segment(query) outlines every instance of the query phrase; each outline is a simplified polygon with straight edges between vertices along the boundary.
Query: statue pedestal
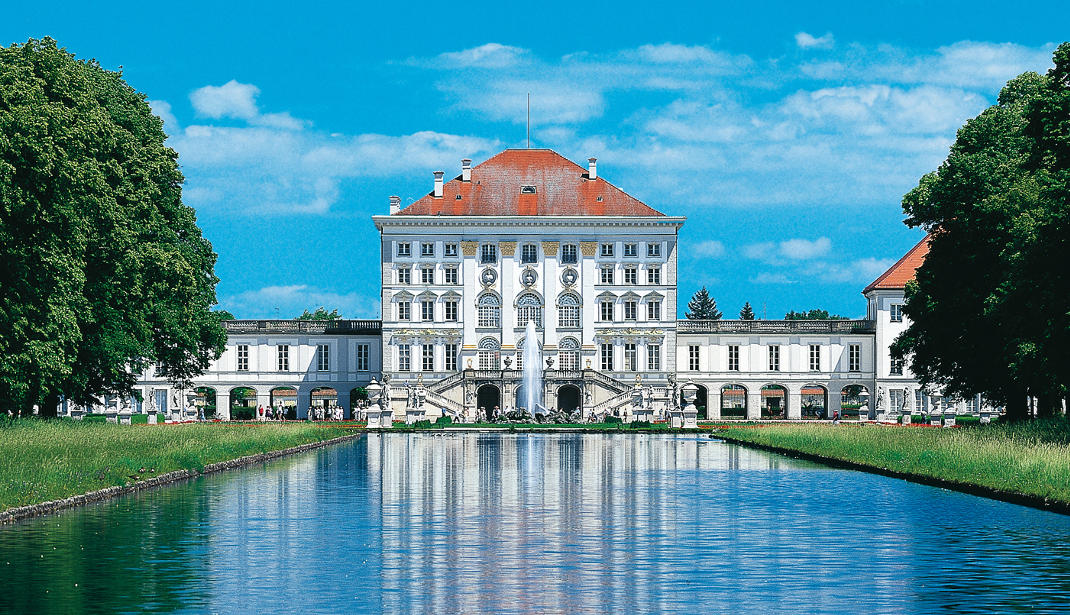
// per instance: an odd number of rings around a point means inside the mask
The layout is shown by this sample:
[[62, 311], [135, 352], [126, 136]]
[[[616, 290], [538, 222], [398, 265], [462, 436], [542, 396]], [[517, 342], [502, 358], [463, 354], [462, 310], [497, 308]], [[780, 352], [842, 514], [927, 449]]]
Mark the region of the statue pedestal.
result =
[[119, 421], [117, 419], [118, 415], [117, 411], [109, 408], [105, 410], [106, 422], [109, 423], [115, 424]]
[[934, 426], [941, 426], [941, 415], [937, 413], [929, 413], [929, 425]]
[[943, 417], [943, 427], [954, 427], [956, 424], [956, 414], [953, 412], [946, 412]]
[[902, 425], [912, 425], [912, 415], [908, 412], [903, 413], [900, 418]]
[[634, 420], [639, 421], [645, 421], [652, 422], [654, 419], [654, 413], [652, 409], [643, 407], [645, 408], [637, 408], [633, 409]]
[[422, 409], [418, 408], [406, 408], [405, 415], [405, 421], [406, 425], [413, 425], [418, 421], [423, 419], [424, 413]]
[[131, 425], [131, 412], [127, 411], [119, 412], [118, 418], [120, 424], [127, 425]]
[[682, 415], [682, 426], [685, 428], [697, 428], [697, 407], [693, 405], [690, 405], [683, 410]]
[[667, 413], [669, 421], [670, 428], [682, 428], [684, 425], [684, 414], [682, 410], [671, 410]]
[[154, 408], [147, 411], [147, 424], [153, 425], [157, 424], [157, 412]]
[[80, 408], [72, 408], [69, 413], [71, 418], [74, 420], [83, 420], [85, 412], [84, 409], [79, 407]]
[[990, 424], [992, 419], [990, 411], [985, 410], [981, 410], [979, 414], [979, 422], [982, 424]]

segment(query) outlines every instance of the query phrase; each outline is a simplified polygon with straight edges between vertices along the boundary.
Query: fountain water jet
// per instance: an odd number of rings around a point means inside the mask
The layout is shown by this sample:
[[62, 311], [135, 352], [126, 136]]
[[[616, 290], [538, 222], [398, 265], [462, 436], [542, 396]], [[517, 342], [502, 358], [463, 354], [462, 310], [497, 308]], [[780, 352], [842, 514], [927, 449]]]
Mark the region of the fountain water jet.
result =
[[525, 330], [525, 345], [523, 351], [523, 381], [526, 409], [532, 416], [543, 413], [546, 409], [541, 405], [542, 399], [542, 387], [543, 371], [541, 354], [534, 320], [528, 320]]

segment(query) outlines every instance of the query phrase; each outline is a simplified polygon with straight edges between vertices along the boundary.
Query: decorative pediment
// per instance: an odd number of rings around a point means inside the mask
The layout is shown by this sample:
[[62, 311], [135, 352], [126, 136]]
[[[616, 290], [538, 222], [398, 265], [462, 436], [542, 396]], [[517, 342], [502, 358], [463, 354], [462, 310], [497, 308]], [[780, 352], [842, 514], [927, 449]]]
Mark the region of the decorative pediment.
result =
[[605, 291], [596, 296], [599, 301], [608, 300], [612, 301], [616, 301], [617, 297], [613, 292], [609, 291]]
[[620, 296], [621, 299], [626, 301], [629, 300], [637, 300], [641, 297], [637, 293], [629, 291]]
[[582, 306], [582, 300], [580, 296], [572, 292], [565, 292], [558, 296], [558, 306]]
[[647, 294], [642, 298], [648, 302], [652, 300], [660, 300], [665, 299], [663, 295], [655, 291]]
[[392, 297], [392, 301], [397, 302], [411, 302], [413, 298], [413, 295], [407, 291], [400, 291]]

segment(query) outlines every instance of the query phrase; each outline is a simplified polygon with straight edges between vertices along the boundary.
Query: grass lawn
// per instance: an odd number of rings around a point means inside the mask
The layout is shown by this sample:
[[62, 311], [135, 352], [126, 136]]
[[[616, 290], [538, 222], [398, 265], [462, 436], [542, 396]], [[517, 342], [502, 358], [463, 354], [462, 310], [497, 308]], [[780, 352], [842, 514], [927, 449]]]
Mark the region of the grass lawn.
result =
[[778, 425], [724, 426], [714, 432], [732, 439], [791, 450], [929, 478], [934, 478], [1070, 503], [1070, 421], [1062, 418], [1014, 424], [973, 425], [952, 429], [932, 427], [903, 427], [870, 425], [788, 424]]
[[336, 425], [312, 425], [304, 422], [236, 424], [123, 425], [65, 420], [19, 419], [0, 427], [0, 511], [15, 507], [69, 497], [107, 487], [124, 485], [172, 471], [184, 469], [202, 469], [208, 464], [334, 438], [354, 431]]

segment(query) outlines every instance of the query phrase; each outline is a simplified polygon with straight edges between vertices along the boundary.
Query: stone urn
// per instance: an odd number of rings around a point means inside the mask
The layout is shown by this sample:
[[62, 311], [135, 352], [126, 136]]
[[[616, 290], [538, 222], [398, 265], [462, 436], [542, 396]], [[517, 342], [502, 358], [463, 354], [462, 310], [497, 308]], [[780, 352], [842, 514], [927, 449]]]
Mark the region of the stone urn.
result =
[[[680, 426], [686, 428], [697, 428], [697, 406], [694, 404], [697, 398], [698, 386], [692, 383], [688, 383], [681, 387], [682, 408], [679, 409], [681, 424]], [[677, 409], [673, 408], [670, 413], [676, 413]]]

